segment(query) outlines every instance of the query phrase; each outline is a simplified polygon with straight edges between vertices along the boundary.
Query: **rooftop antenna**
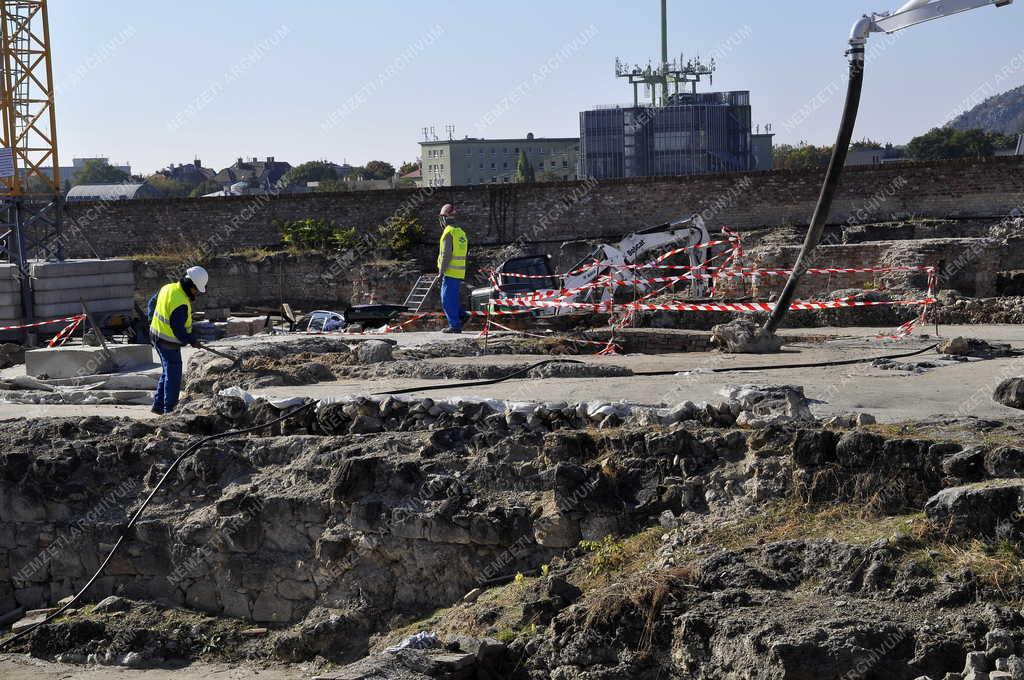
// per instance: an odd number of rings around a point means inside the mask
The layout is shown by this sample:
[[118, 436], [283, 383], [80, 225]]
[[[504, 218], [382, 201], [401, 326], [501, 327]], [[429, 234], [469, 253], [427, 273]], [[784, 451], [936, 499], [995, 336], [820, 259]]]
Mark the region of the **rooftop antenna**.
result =
[[451, 142], [454, 138], [456, 128], [454, 124], [446, 125], [446, 130], [449, 142], [450, 140]]
[[[667, 0], [661, 0], [661, 70], [663, 74], [668, 74], [668, 34], [667, 11]], [[667, 77], [662, 80], [662, 106], [668, 101], [668, 79]]]
[[[656, 67], [649, 64], [645, 69], [638, 64], [627, 63], [617, 58], [615, 64], [617, 77], [628, 79], [634, 90], [634, 106], [639, 106], [639, 85], [645, 85], [645, 93], [651, 93], [651, 105], [656, 106], [665, 106], [672, 103], [672, 99], [680, 94], [680, 84], [685, 92], [687, 84], [691, 93], [695, 94], [697, 83], [705, 76], [712, 77], [716, 67], [714, 59], [706, 63], [698, 57], [685, 61], [681, 53], [678, 61], [669, 61], [668, 52], [668, 33], [667, 0], [661, 0], [661, 55], [660, 62]], [[657, 96], [660, 90], [660, 102]]]

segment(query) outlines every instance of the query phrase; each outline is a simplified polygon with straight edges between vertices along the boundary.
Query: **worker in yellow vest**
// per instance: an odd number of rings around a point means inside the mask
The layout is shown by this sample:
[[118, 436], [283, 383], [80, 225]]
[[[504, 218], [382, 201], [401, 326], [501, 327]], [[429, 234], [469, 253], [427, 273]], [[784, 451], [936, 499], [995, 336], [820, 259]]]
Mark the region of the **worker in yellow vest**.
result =
[[192, 303], [198, 295], [206, 292], [209, 279], [207, 271], [201, 267], [195, 266], [188, 269], [181, 280], [164, 285], [149, 301], [150, 336], [161, 362], [162, 374], [156, 389], [152, 411], [157, 414], [167, 414], [173, 412], [178, 403], [182, 380], [182, 365], [181, 348], [188, 344], [198, 349], [203, 347], [193, 334]]
[[468, 239], [465, 232], [459, 227], [449, 221], [457, 213], [453, 204], [445, 204], [441, 209], [439, 219], [442, 230], [439, 246], [438, 271], [442, 277], [441, 294], [442, 306], [449, 326], [443, 333], [461, 334], [462, 328], [461, 285], [466, 276], [466, 265], [468, 249]]

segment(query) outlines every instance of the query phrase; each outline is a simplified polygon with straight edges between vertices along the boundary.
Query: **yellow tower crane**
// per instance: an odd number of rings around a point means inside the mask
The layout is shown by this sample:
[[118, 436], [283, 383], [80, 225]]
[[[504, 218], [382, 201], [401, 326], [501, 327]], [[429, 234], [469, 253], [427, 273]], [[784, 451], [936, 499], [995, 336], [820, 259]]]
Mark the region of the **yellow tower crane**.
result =
[[61, 242], [62, 202], [53, 83], [47, 0], [0, 0], [0, 116], [2, 120], [0, 143], [0, 255], [10, 262], [18, 265], [21, 277], [23, 315], [27, 321], [33, 321], [33, 290], [28, 268], [28, 258], [63, 259]]

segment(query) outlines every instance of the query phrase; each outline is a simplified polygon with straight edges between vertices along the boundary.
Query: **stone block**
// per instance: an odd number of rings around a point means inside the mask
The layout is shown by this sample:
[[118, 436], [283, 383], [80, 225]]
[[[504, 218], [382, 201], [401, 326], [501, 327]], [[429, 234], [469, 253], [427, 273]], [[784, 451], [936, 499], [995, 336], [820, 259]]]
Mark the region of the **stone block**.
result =
[[16, 293], [20, 292], [21, 286], [20, 280], [16, 279], [7, 279], [0, 276], [0, 293]]
[[252, 613], [251, 617], [253, 621], [262, 623], [266, 622], [285, 623], [291, 621], [292, 611], [292, 606], [290, 602], [276, 596], [269, 590], [264, 590], [256, 599], [252, 609]]
[[110, 345], [107, 352], [100, 347], [71, 347], [49, 348], [28, 351], [25, 355], [27, 375], [34, 377], [63, 378], [71, 378], [113, 372], [121, 370], [133, 370], [152, 367], [154, 364], [152, 347], [148, 345]]
[[[12, 320], [16, 323], [20, 323], [22, 316], [22, 309], [19, 298], [18, 302], [8, 305], [0, 305], [0, 319]], [[6, 323], [5, 323], [0, 325], [11, 325]]]
[[257, 320], [262, 321], [262, 318], [258, 319], [255, 317], [228, 317], [226, 324], [226, 337], [243, 336], [250, 336], [254, 334]]
[[279, 596], [285, 599], [302, 601], [315, 599], [316, 595], [316, 587], [312, 582], [304, 581], [299, 581], [288, 579], [284, 579], [279, 583], [277, 588]]
[[12, 625], [11, 630], [12, 633], [18, 633], [42, 622], [46, 617], [46, 613], [40, 614], [36, 613], [31, 616], [26, 615]]
[[989, 483], [946, 488], [932, 496], [925, 505], [925, 511], [930, 523], [957, 537], [996, 536], [997, 528], [1019, 532], [1024, 529], [1024, 482], [1015, 481], [1003, 483]]

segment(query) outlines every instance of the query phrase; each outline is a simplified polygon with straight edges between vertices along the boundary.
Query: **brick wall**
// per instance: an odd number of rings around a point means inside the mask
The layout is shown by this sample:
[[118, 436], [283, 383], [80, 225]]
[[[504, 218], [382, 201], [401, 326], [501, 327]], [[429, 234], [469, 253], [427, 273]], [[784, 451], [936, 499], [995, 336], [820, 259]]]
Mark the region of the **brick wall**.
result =
[[[588, 236], [611, 236], [697, 212], [706, 212], [710, 224], [746, 229], [807, 223], [819, 191], [823, 173], [815, 171], [778, 172], [523, 185], [476, 186], [434, 189], [202, 199], [141, 200], [110, 203], [76, 203], [67, 208], [77, 224], [66, 229], [66, 251], [69, 256], [91, 256], [86, 238], [103, 257], [145, 253], [171, 253], [199, 247], [217, 255], [245, 248], [272, 246], [280, 241], [277, 222], [316, 216], [368, 231], [399, 212], [415, 216], [435, 234], [437, 209], [448, 200], [459, 205], [461, 222], [475, 244], [568, 240]], [[1024, 202], [1024, 164], [1017, 157], [981, 160], [893, 165], [846, 169], [831, 220], [835, 223], [861, 223], [905, 217], [984, 217], [1009, 214]]]

